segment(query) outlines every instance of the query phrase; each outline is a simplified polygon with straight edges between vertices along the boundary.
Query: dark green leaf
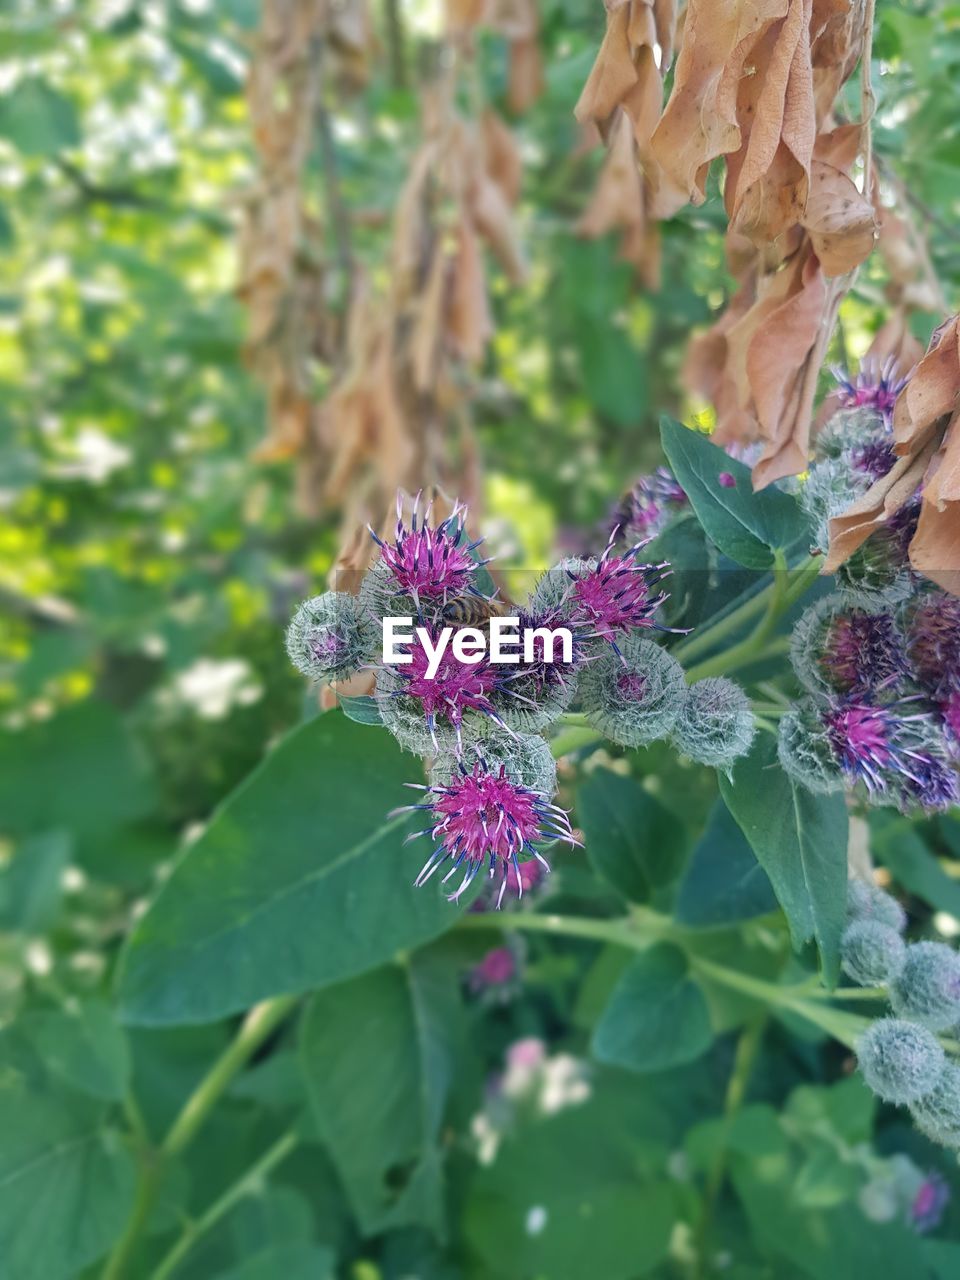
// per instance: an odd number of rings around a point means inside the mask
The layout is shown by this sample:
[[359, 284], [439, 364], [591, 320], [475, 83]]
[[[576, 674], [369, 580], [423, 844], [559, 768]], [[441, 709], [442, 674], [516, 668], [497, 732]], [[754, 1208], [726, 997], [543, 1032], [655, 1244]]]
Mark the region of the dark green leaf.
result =
[[[805, 520], [795, 499], [772, 487], [755, 494], [748, 467], [730, 457], [700, 432], [686, 427], [665, 416], [661, 421], [661, 438], [668, 459], [706, 533], [719, 549], [737, 563], [753, 569], [768, 569], [774, 564], [774, 550], [790, 547], [804, 534]], [[725, 473], [736, 483], [729, 487], [720, 483], [719, 476]]]
[[133, 1161], [116, 1134], [99, 1126], [96, 1111], [85, 1105], [69, 1105], [59, 1099], [8, 1086], [0, 1088], [0, 1254], [4, 1280], [66, 1280], [103, 1255], [120, 1233], [131, 1208], [134, 1184]]
[[30, 934], [44, 932], [56, 918], [62, 898], [62, 876], [70, 860], [71, 842], [66, 831], [51, 831], [26, 838], [19, 843], [10, 862], [0, 869], [0, 929]]
[[843, 794], [815, 795], [791, 780], [778, 764], [775, 742], [769, 734], [760, 734], [750, 754], [736, 763], [731, 779], [720, 776], [720, 785], [725, 802], [742, 829], [772, 885], [789, 924], [793, 943], [797, 948], [814, 937], [819, 947], [825, 982], [835, 984], [839, 971], [839, 940], [845, 923], [846, 903], [848, 817]]
[[23, 1031], [48, 1069], [76, 1090], [109, 1101], [121, 1101], [126, 1093], [130, 1071], [130, 1060], [125, 1037], [109, 1008], [99, 1001], [86, 1001], [71, 1009], [35, 1011], [28, 1014], [19, 1022]]
[[438, 1231], [442, 1224], [441, 1171], [436, 1139], [451, 1077], [450, 1039], [457, 1016], [456, 976], [427, 953], [419, 953], [402, 965], [391, 965], [317, 993], [308, 1005], [301, 1028], [301, 1062], [319, 1131], [336, 1164], [363, 1230], [369, 1233], [419, 1222]]
[[686, 838], [682, 824], [635, 780], [617, 775], [608, 769], [597, 769], [578, 791], [577, 810], [579, 822], [584, 832], [586, 852], [594, 868], [629, 901], [647, 901], [653, 890], [670, 883], [679, 872], [686, 849]]
[[777, 900], [769, 880], [738, 825], [721, 799], [713, 807], [704, 833], [694, 849], [678, 895], [675, 915], [680, 922], [693, 926], [705, 927], [735, 923], [768, 913], [776, 908]]
[[347, 717], [356, 723], [374, 726], [382, 726], [382, 719], [376, 700], [370, 696], [353, 696], [339, 695], [337, 701], [339, 706]]
[[645, 1073], [657, 1071], [695, 1060], [710, 1046], [712, 1035], [706, 1002], [697, 984], [691, 980], [685, 955], [672, 944], [662, 943], [652, 947], [634, 960], [621, 977], [595, 1031], [592, 1042], [592, 1052], [600, 1061]]
[[214, 1280], [275, 1280], [282, 1276], [284, 1280], [334, 1280], [334, 1256], [329, 1249], [305, 1243], [279, 1244], [275, 1247], [264, 1251], [227, 1270], [218, 1273]]
[[322, 715], [289, 734], [223, 806], [199, 840], [186, 853], [135, 930], [124, 956], [120, 984], [122, 1012], [127, 1021], [147, 1025], [208, 1021], [249, 1006], [261, 998], [337, 982], [379, 966], [398, 952], [440, 934], [455, 922], [460, 911], [433, 884], [419, 891], [412, 886], [424, 854], [402, 846], [410, 822], [383, 817], [393, 806], [410, 803], [412, 793], [403, 785], [418, 769], [386, 733], [376, 733], [337, 714]]
[[960, 917], [960, 882], [949, 876], [926, 845], [919, 832], [907, 819], [888, 812], [875, 812], [870, 819], [871, 849], [879, 861], [885, 865], [899, 884], [933, 908]]

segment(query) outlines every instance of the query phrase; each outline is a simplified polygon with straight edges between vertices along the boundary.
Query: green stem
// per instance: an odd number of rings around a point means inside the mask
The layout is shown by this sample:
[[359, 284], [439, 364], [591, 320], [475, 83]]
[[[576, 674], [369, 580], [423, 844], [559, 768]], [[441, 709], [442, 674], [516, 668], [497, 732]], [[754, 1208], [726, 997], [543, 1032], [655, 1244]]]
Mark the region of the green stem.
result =
[[261, 1003], [250, 1011], [235, 1038], [190, 1096], [158, 1150], [148, 1150], [142, 1153], [140, 1175], [133, 1208], [125, 1229], [105, 1264], [101, 1280], [120, 1280], [127, 1273], [151, 1214], [170, 1159], [183, 1151], [232, 1080], [262, 1043], [295, 1006], [298, 997], [282, 996]]
[[766, 1021], [766, 1017], [759, 1017], [746, 1025], [738, 1039], [733, 1066], [725, 1097], [721, 1137], [717, 1152], [709, 1172], [705, 1189], [702, 1211], [696, 1230], [696, 1268], [698, 1277], [704, 1275], [706, 1268], [706, 1247], [714, 1215], [716, 1203], [725, 1180], [730, 1137], [735, 1119], [743, 1103], [751, 1074], [763, 1037]]
[[748, 665], [755, 661], [786, 653], [789, 648], [789, 639], [785, 637], [770, 640], [765, 643], [758, 642], [752, 635], [739, 644], [687, 670], [686, 675], [688, 683], [711, 676], [724, 675]]
[[196, 1244], [236, 1203], [255, 1190], [275, 1167], [297, 1146], [298, 1136], [294, 1129], [285, 1134], [215, 1201], [199, 1219], [186, 1225], [180, 1237], [161, 1261], [153, 1273], [152, 1280], [168, 1280], [185, 1257]]

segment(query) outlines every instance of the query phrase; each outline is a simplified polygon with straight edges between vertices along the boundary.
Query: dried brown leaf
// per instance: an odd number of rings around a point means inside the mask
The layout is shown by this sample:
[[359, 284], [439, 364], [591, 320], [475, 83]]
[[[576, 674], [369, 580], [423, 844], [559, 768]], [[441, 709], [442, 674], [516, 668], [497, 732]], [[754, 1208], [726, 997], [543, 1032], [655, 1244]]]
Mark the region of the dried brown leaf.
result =
[[811, 186], [801, 225], [806, 228], [825, 275], [832, 276], [845, 274], [865, 260], [872, 250], [876, 234], [876, 221], [873, 206], [858, 191], [852, 180], [838, 169], [819, 160], [814, 160], [811, 166]]

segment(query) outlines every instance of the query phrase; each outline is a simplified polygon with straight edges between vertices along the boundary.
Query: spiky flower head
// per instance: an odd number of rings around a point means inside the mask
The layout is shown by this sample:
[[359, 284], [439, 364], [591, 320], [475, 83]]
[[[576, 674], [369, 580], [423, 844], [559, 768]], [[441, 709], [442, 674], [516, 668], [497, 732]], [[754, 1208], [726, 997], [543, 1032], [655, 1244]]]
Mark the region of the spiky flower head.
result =
[[868, 405], [850, 407], [841, 405], [832, 415], [818, 434], [816, 440], [817, 468], [824, 459], [842, 460], [849, 465], [852, 452], [876, 443], [890, 442], [892, 438], [891, 425], [885, 416], [872, 406]]
[[812, 792], [822, 794], [843, 790], [846, 783], [835, 754], [823, 717], [823, 704], [813, 698], [804, 698], [794, 704], [780, 720], [778, 732], [778, 758], [785, 772]]
[[511, 734], [499, 732], [465, 745], [461, 761], [448, 755], [440, 756], [432, 766], [429, 777], [431, 785], [445, 787], [460, 777], [465, 767], [469, 771], [479, 763], [487, 773], [497, 772], [503, 767], [509, 779], [527, 789], [549, 798], [556, 793], [556, 764], [548, 744], [543, 737], [532, 734]]
[[911, 1116], [917, 1128], [932, 1141], [948, 1148], [960, 1149], [960, 1067], [950, 1061], [945, 1067], [933, 1087], [914, 1100], [910, 1105]]
[[286, 634], [286, 650], [294, 666], [311, 679], [327, 681], [343, 679], [353, 674], [371, 655], [373, 647], [372, 630], [365, 622], [355, 597], [344, 593], [328, 592], [302, 602], [293, 616]]
[[637, 559], [644, 544], [639, 543], [623, 553], [616, 553], [612, 536], [603, 553], [593, 567], [570, 573], [572, 589], [569, 613], [571, 620], [588, 628], [593, 635], [608, 641], [617, 649], [617, 642], [632, 630], [656, 627], [664, 630], [655, 620], [655, 614], [668, 597], [660, 587], [669, 570], [667, 563], [647, 564]]
[[[483, 716], [503, 727], [491, 699], [500, 679], [499, 669], [484, 658], [473, 664], [459, 662], [450, 646], [445, 649], [432, 676], [428, 675], [430, 656], [418, 635], [406, 648], [411, 660], [408, 664], [383, 666], [378, 674], [376, 695], [384, 724], [406, 748], [421, 754], [452, 748], [459, 754], [463, 741], [481, 732]], [[426, 733], [417, 733], [418, 724]]]
[[[529, 633], [534, 654], [529, 663], [521, 653], [519, 662], [501, 667], [500, 687], [492, 700], [497, 712], [509, 729], [524, 733], [538, 732], [554, 721], [567, 709], [577, 690], [578, 673], [589, 657], [584, 628], [564, 618], [560, 608], [536, 610], [529, 604], [516, 610], [521, 637]], [[569, 662], [558, 638], [548, 644], [546, 634], [555, 632], [559, 628], [566, 628], [570, 635]]]
[[683, 669], [677, 661], [659, 645], [647, 637], [632, 635], [624, 639], [620, 653], [607, 651], [586, 667], [580, 676], [580, 694], [583, 708], [591, 724], [621, 746], [637, 747], [668, 736], [675, 726], [686, 699], [686, 687]]
[[908, 378], [900, 373], [897, 359], [893, 355], [882, 362], [874, 357], [866, 356], [861, 362], [857, 373], [853, 378], [838, 367], [831, 369], [838, 383], [838, 392], [842, 406], [846, 408], [871, 408], [889, 421], [897, 398], [907, 383]]
[[944, 1050], [934, 1035], [928, 1030], [911, 1022], [892, 1018], [883, 1018], [873, 1022], [857, 1041], [856, 1050], [859, 1067], [869, 1088], [883, 1100], [900, 1105], [914, 1103], [935, 1088], [945, 1066]]
[[449, 517], [431, 527], [431, 504], [427, 507], [421, 519], [419, 512], [420, 494], [414, 501], [409, 527], [404, 522], [401, 498], [398, 494], [396, 531], [394, 542], [384, 542], [371, 528], [370, 533], [380, 548], [380, 563], [385, 567], [397, 591], [411, 597], [419, 606], [420, 601], [433, 602], [472, 591], [475, 576], [484, 561], [476, 560], [472, 554], [482, 539], [469, 543], [465, 531], [466, 509], [458, 504]]
[[906, 946], [900, 934], [893, 928], [874, 920], [854, 920], [844, 931], [841, 941], [841, 961], [844, 971], [858, 984], [865, 987], [878, 987], [886, 985], [899, 971], [903, 964]]
[[851, 920], [860, 920], [880, 923], [902, 934], [907, 927], [907, 915], [900, 903], [872, 882], [856, 878], [848, 881], [848, 898], [847, 902], [848, 916]]
[[688, 503], [687, 495], [671, 470], [665, 466], [659, 466], [653, 473], [640, 476], [618, 505], [613, 514], [611, 527], [616, 537], [648, 539], [661, 532], [672, 516], [682, 510]]
[[415, 881], [419, 888], [441, 867], [448, 864], [442, 883], [446, 883], [462, 869], [463, 878], [449, 899], [456, 901], [485, 866], [490, 879], [500, 878], [497, 906], [501, 905], [508, 883], [508, 872], [512, 867], [519, 897], [523, 888], [521, 859], [533, 858], [550, 870], [541, 850], [557, 840], [577, 846], [567, 814], [543, 795], [510, 779], [505, 766], [489, 769], [478, 759], [470, 770], [462, 763], [457, 775], [446, 784], [423, 787], [425, 801], [409, 808], [431, 813], [431, 825], [414, 835], [428, 835], [437, 845]]
[[923, 593], [908, 615], [908, 638], [909, 654], [918, 681], [925, 689], [946, 695], [960, 688], [960, 598], [938, 591]]
[[702, 679], [689, 686], [671, 737], [678, 750], [697, 762], [726, 769], [749, 750], [756, 729], [749, 699], [741, 687], [731, 680], [722, 677]]
[[935, 942], [920, 942], [911, 945], [907, 950], [903, 965], [890, 986], [890, 1002], [897, 1016], [911, 1019], [934, 1031], [945, 1031], [960, 1023], [960, 954], [944, 944]]
[[906, 677], [907, 666], [903, 636], [892, 614], [888, 612], [873, 612], [850, 603], [842, 594], [833, 594], [817, 602], [805, 611], [795, 626], [791, 639], [790, 658], [798, 678], [811, 692], [834, 694], [865, 693], [877, 689], [894, 687]]

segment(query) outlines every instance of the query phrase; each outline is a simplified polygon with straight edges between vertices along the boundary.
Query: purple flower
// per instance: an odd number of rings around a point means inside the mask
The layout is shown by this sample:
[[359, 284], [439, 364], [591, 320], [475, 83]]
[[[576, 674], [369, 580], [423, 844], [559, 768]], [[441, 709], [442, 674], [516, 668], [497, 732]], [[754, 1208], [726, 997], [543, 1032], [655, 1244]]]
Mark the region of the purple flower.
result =
[[936, 728], [926, 712], [910, 710], [908, 699], [884, 705], [873, 705], [852, 696], [833, 701], [823, 717], [829, 743], [838, 765], [851, 782], [862, 782], [874, 797], [889, 794], [904, 807], [918, 805], [927, 810], [944, 809], [957, 802], [960, 795], [957, 775], [942, 754], [935, 749]]
[[478, 759], [470, 772], [461, 763], [460, 772], [444, 786], [419, 787], [429, 796], [425, 802], [409, 808], [431, 812], [433, 825], [414, 835], [428, 835], [439, 843], [414, 882], [421, 887], [446, 861], [451, 864], [443, 879], [444, 884], [463, 866], [464, 876], [450, 900], [456, 901], [486, 863], [490, 877], [499, 876], [501, 882], [497, 902], [498, 909], [508, 886], [508, 871], [513, 870], [518, 896], [522, 895], [524, 880], [520, 856], [532, 856], [548, 871], [549, 867], [540, 850], [544, 845], [559, 839], [573, 846], [580, 844], [574, 836], [566, 813], [542, 795], [511, 780], [502, 764], [495, 772]]
[[669, 571], [668, 563], [648, 564], [638, 562], [637, 557], [645, 544], [640, 543], [621, 554], [614, 554], [615, 530], [598, 562], [594, 565], [568, 571], [573, 583], [569, 612], [570, 619], [585, 626], [593, 637], [608, 640], [619, 653], [615, 638], [632, 629], [655, 627], [662, 630], [666, 629], [654, 621], [654, 614], [667, 598], [667, 593], [661, 590], [662, 581]]
[[862, 693], [893, 684], [906, 673], [906, 661], [900, 634], [893, 616], [886, 613], [873, 614], [853, 609], [833, 617], [826, 632], [819, 661], [834, 688], [846, 693]]
[[854, 468], [875, 481], [887, 475], [898, 460], [891, 440], [879, 439], [860, 444], [851, 451], [850, 459]]
[[370, 533], [381, 549], [380, 561], [385, 565], [401, 593], [412, 596], [418, 606], [421, 599], [432, 601], [471, 592], [479, 595], [472, 586], [471, 579], [481, 565], [489, 561], [476, 561], [471, 554], [483, 539], [467, 543], [465, 532], [466, 508], [457, 505], [451, 515], [434, 527], [430, 527], [431, 506], [427, 508], [419, 524], [419, 493], [413, 507], [409, 530], [403, 523], [401, 497], [397, 499], [397, 523], [394, 543], [384, 543], [371, 528]]
[[[474, 664], [460, 663], [450, 647], [446, 648], [433, 675], [428, 675], [430, 656], [417, 635], [409, 645], [410, 663], [386, 667], [395, 686], [390, 695], [395, 698], [408, 698], [419, 704], [425, 722], [435, 741], [438, 718], [447, 721], [459, 735], [465, 713], [473, 711], [489, 717], [498, 724], [502, 723], [490, 698], [501, 682], [500, 668], [494, 666], [485, 658]], [[438, 639], [438, 632], [430, 637], [435, 644]]]
[[898, 375], [898, 363], [895, 357], [890, 357], [882, 363], [867, 355], [861, 362], [857, 375], [851, 379], [841, 368], [835, 367], [831, 370], [838, 383], [838, 392], [842, 408], [870, 407], [889, 419], [892, 414], [897, 397], [906, 385], [907, 377]]
[[518, 975], [518, 965], [517, 958], [510, 946], [501, 946], [488, 951], [477, 965], [471, 969], [469, 977], [469, 986], [475, 992], [479, 993], [488, 991], [492, 988], [503, 988], [512, 982]]
[[941, 592], [933, 592], [923, 598], [910, 619], [909, 632], [909, 653], [919, 682], [927, 689], [949, 695], [960, 687], [960, 599]]
[[909, 1209], [909, 1219], [914, 1228], [920, 1235], [935, 1229], [940, 1223], [950, 1198], [950, 1189], [944, 1178], [938, 1172], [932, 1171], [927, 1176], [915, 1194]]
[[725, 471], [718, 474], [718, 483], [725, 488], [731, 488], [736, 487], [736, 478], [732, 473]]
[[960, 688], [951, 692], [939, 702], [938, 706], [943, 726], [951, 751], [955, 756], [960, 755]]
[[636, 535], [642, 538], [649, 538], [660, 532], [672, 514], [687, 504], [687, 495], [670, 469], [661, 465], [653, 473], [639, 477], [613, 513], [613, 533], [623, 532], [627, 537]]

